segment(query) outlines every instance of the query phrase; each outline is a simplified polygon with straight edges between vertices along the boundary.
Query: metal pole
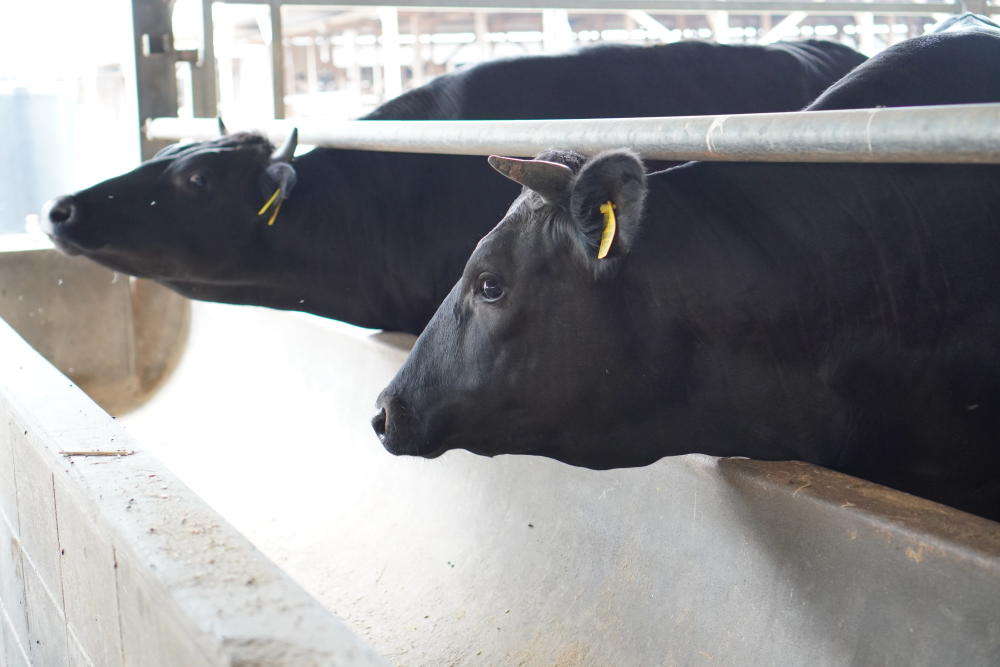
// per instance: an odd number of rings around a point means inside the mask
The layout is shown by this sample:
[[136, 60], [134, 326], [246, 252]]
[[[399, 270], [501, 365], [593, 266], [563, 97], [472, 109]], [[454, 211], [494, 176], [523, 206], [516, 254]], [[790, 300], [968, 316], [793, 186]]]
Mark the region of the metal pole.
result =
[[212, 0], [201, 0], [202, 45], [201, 52], [197, 63], [193, 63], [191, 69], [193, 84], [193, 108], [195, 116], [214, 116], [218, 114], [217, 102], [218, 98], [214, 40], [214, 24], [212, 14]]
[[381, 65], [383, 77], [383, 88], [382, 92], [385, 99], [389, 99], [397, 96], [402, 92], [402, 70], [399, 37], [399, 23], [398, 10], [394, 7], [380, 7], [377, 12], [381, 27], [381, 47], [378, 52], [382, 61], [375, 66]]
[[565, 51], [573, 47], [572, 29], [569, 23], [568, 11], [564, 9], [543, 9], [542, 15], [543, 49], [547, 52]]
[[880, 49], [874, 32], [875, 26], [875, 17], [874, 13], [868, 12], [862, 12], [854, 15], [858, 39], [858, 45], [857, 50], [868, 56], [874, 55]]
[[137, 89], [141, 155], [144, 160], [148, 159], [166, 144], [149, 139], [141, 131], [142, 124], [149, 118], [177, 113], [177, 91], [175, 67], [176, 57], [173, 47], [171, 15], [171, 4], [165, 0], [131, 0], [134, 36], [134, 55]]
[[282, 31], [282, 18], [281, 9], [282, 3], [278, 0], [270, 0], [270, 29], [272, 72], [273, 109], [275, 118], [285, 118], [285, 70]]
[[730, 42], [729, 33], [730, 24], [729, 19], [729, 13], [725, 11], [710, 11], [705, 14], [713, 34], [714, 41], [721, 44], [726, 44]]
[[[690, 160], [820, 162], [897, 162], [1000, 163], [1000, 103], [990, 104], [682, 117], [523, 121], [353, 121], [331, 122], [304, 121], [298, 124], [301, 143], [349, 149], [442, 154], [531, 156], [551, 147], [566, 148], [589, 154], [626, 146], [651, 159]], [[203, 138], [215, 137], [215, 122], [211, 119], [158, 118], [148, 122], [147, 137], [160, 139]], [[262, 128], [274, 142], [284, 140], [293, 123], [274, 121]]]

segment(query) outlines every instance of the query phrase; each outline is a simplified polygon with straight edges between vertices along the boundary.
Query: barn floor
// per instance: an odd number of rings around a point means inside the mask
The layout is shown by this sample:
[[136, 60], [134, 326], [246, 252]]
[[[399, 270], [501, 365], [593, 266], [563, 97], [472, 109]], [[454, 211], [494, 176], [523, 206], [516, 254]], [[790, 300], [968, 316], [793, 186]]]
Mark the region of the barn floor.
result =
[[[998, 553], [968, 557], [940, 531], [921, 534], [912, 531], [913, 500], [802, 465], [762, 469], [744, 461], [722, 466], [709, 457], [679, 457], [642, 469], [596, 472], [529, 457], [484, 458], [453, 451], [434, 461], [392, 457], [383, 450], [367, 425], [375, 397], [404, 358], [407, 337], [388, 342], [366, 331], [304, 315], [195, 302], [191, 344], [176, 374], [150, 404], [121, 421], [194, 490], [395, 665], [751, 664], [868, 664], [892, 654], [903, 664], [995, 664], [1000, 643], [1000, 612], [996, 612]], [[863, 508], [873, 497], [890, 508], [888, 518]], [[969, 518], [976, 531], [993, 531], [996, 524]], [[938, 506], [916, 502], [917, 510], [937, 517]], [[865, 497], [841, 502], [845, 490]], [[945, 512], [941, 524], [956, 524]]]

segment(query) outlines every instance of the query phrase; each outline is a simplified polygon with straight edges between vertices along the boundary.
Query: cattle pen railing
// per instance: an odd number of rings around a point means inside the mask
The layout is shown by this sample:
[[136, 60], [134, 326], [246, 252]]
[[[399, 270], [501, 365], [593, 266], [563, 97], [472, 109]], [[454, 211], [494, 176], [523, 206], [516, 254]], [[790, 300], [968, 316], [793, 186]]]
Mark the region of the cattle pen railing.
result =
[[[627, 146], [647, 158], [665, 160], [696, 160], [818, 162], [1000, 163], [1000, 103], [985, 104], [813, 111], [730, 115], [642, 118], [481, 121], [389, 121], [293, 122], [276, 120], [265, 123], [261, 129], [275, 141], [282, 141], [296, 124], [301, 141], [308, 144], [347, 149], [448, 154], [529, 156], [550, 148], [572, 149], [588, 154]], [[151, 118], [146, 124], [148, 140], [208, 139], [218, 135], [217, 119]]]
[[[380, 0], [349, 0], [345, 2], [326, 0], [201, 0], [201, 46], [195, 50], [175, 50], [172, 41], [171, 4], [160, 0], [131, 0], [133, 12], [134, 46], [139, 120], [176, 115], [178, 86], [176, 65], [186, 62], [190, 67], [190, 96], [194, 116], [213, 117], [219, 113], [219, 73], [216, 61], [214, 6], [232, 4], [266, 6], [268, 19], [260, 24], [270, 53], [270, 78], [272, 112], [275, 118], [285, 118], [287, 86], [285, 30], [282, 8], [292, 6], [310, 6], [379, 9], [377, 21], [383, 26], [382, 42], [388, 47], [399, 46], [398, 9], [482, 12], [486, 10], [543, 11], [543, 32], [545, 20], [544, 12], [562, 12], [561, 20], [565, 21], [565, 13], [622, 12], [648, 32], [656, 41], [672, 41], [676, 35], [649, 12], [683, 15], [704, 14], [712, 25], [713, 40], [727, 41], [728, 15], [759, 14], [775, 17], [775, 22], [757, 41], [767, 43], [792, 36], [788, 31], [810, 16], [851, 16], [870, 33], [875, 17], [922, 16], [936, 20], [966, 11], [991, 16], [993, 7], [991, 0], [960, 0], [949, 2], [833, 0], [479, 0], [469, 4], [466, 0], [399, 0], [388, 7]], [[152, 157], [160, 146], [143, 132], [139, 134], [144, 158]], [[387, 56], [399, 78], [397, 54]]]

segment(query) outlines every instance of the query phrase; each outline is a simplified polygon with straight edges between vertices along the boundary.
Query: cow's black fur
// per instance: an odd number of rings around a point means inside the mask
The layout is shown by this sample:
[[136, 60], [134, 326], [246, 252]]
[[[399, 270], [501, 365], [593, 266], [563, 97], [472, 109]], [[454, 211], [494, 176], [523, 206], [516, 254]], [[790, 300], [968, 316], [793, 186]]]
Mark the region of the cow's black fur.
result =
[[[1000, 520], [1000, 261], [1000, 165], [754, 164], [690, 163], [647, 177], [645, 217], [623, 216], [618, 225], [630, 230], [617, 257], [596, 260], [592, 245], [575, 242], [582, 229], [590, 237], [594, 203], [621, 196], [622, 184], [635, 188], [641, 163], [628, 152], [614, 152], [591, 159], [582, 168], [554, 153], [545, 155], [577, 170], [570, 199], [552, 204], [525, 190], [504, 219], [477, 247], [462, 277], [419, 339], [409, 359], [382, 396], [374, 425], [390, 452], [432, 457], [454, 447], [484, 454], [535, 453], [594, 468], [644, 465], [665, 456], [692, 452], [811, 461]], [[1000, 32], [927, 35], [890, 48], [829, 89], [810, 109], [1000, 101]], [[488, 302], [481, 296], [483, 275], [504, 288], [503, 297]]]
[[[127, 174], [98, 184], [62, 201], [46, 228], [61, 249], [87, 256], [114, 269], [156, 280], [192, 298], [302, 310], [364, 326], [420, 332], [458, 275], [474, 245], [517, 192], [515, 187], [497, 179], [480, 158], [316, 149], [294, 160], [299, 182], [271, 228], [255, 212], [271, 193], [258, 185], [270, 145], [255, 135], [241, 134], [168, 152]], [[379, 107], [367, 119], [501, 119], [646, 116], [777, 111], [801, 108], [865, 57], [847, 48], [830, 42], [808, 41], [768, 46], [726, 46], [694, 42], [649, 47], [599, 46], [564, 55], [502, 59], [444, 75]], [[199, 190], [190, 185], [194, 174], [208, 185]]]

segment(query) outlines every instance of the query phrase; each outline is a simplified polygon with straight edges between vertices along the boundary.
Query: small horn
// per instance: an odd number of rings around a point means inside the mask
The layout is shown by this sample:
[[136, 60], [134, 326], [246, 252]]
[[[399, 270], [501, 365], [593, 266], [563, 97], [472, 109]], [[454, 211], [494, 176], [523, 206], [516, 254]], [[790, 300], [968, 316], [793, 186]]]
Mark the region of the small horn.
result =
[[487, 161], [496, 170], [508, 178], [526, 187], [542, 196], [545, 200], [554, 203], [563, 201], [570, 195], [570, 188], [574, 175], [574, 171], [565, 165], [559, 163], [541, 160], [526, 160], [496, 156], [490, 156]]
[[291, 162], [297, 146], [298, 138], [298, 132], [297, 128], [293, 128], [292, 132], [283, 144], [271, 154], [271, 162]]
[[218, 128], [219, 136], [228, 136], [228, 131], [221, 117], [217, 117], [217, 124]]

